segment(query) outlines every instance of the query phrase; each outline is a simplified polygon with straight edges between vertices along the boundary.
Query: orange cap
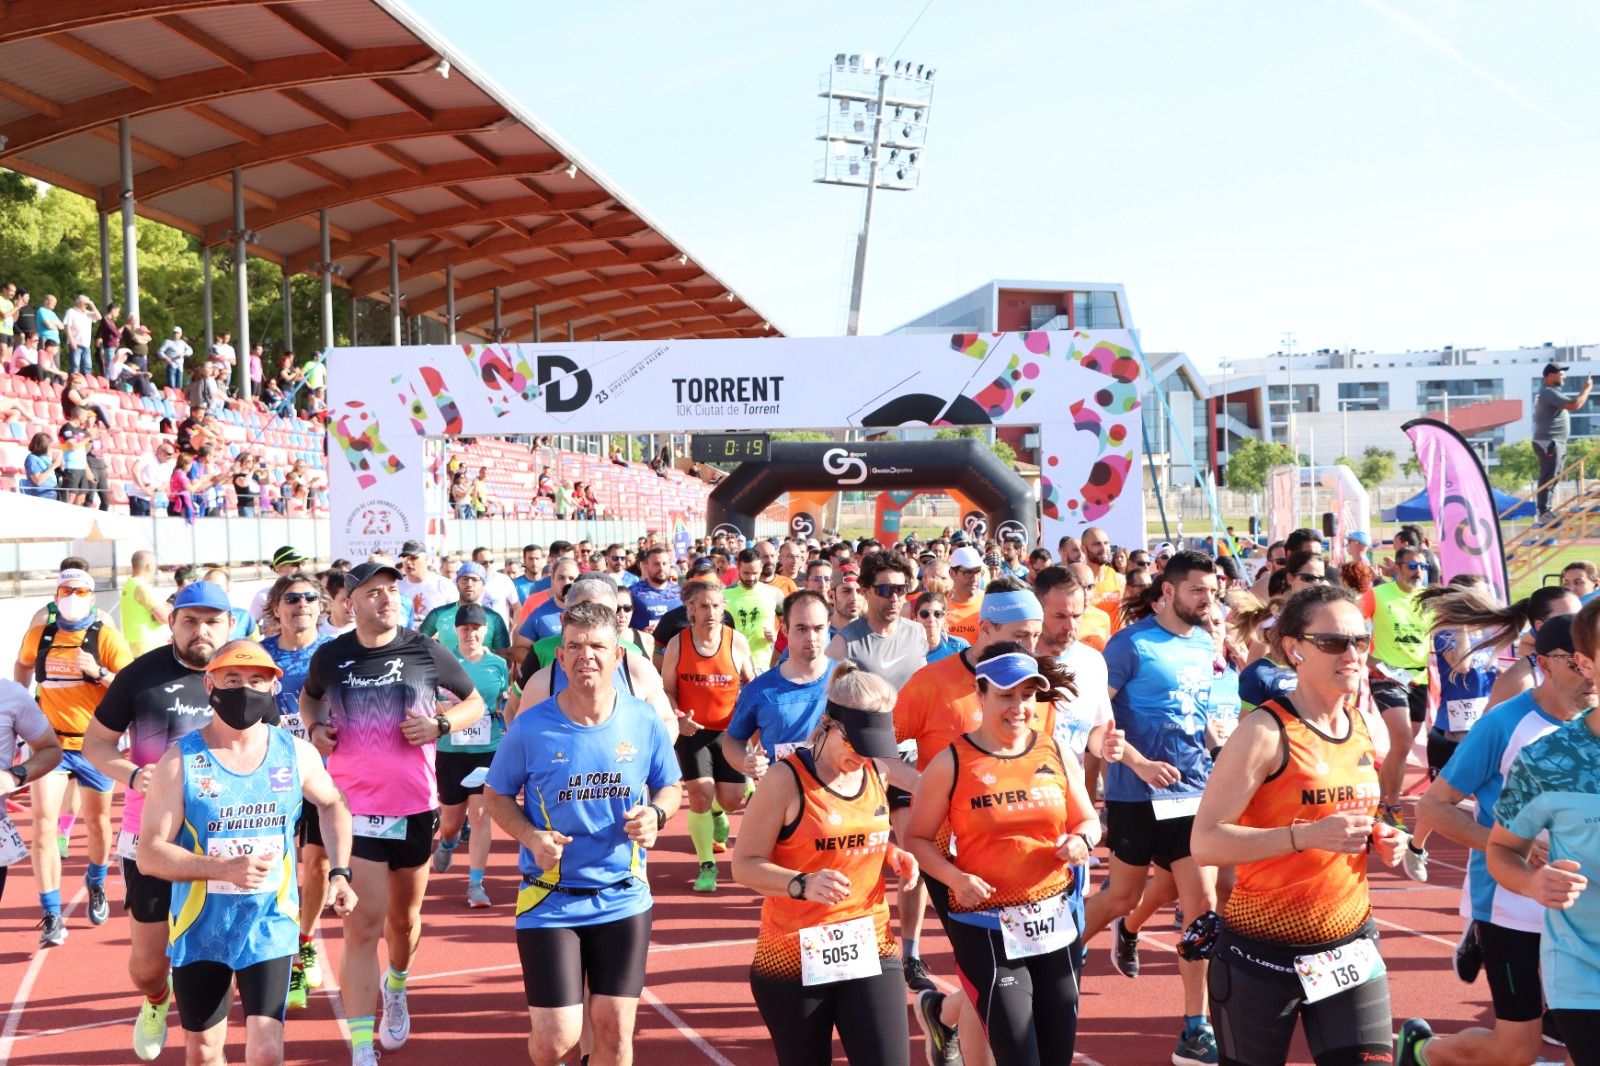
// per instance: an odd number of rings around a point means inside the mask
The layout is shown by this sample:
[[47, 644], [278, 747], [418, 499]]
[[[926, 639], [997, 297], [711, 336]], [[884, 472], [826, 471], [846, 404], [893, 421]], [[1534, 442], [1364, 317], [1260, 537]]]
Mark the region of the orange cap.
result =
[[230, 667], [246, 667], [270, 670], [276, 677], [282, 677], [282, 672], [266, 651], [258, 644], [251, 642], [238, 642], [215, 655], [206, 667], [207, 673], [214, 672]]

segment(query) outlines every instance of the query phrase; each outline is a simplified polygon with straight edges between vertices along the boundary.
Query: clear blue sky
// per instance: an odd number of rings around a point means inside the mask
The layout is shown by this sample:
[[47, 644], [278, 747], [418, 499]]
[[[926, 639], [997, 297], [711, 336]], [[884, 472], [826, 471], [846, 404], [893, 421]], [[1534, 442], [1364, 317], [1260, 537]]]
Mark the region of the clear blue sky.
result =
[[[1600, 4], [1562, 0], [1515, 4], [1451, 0], [1099, 0], [934, 0], [899, 54], [939, 69], [921, 190], [880, 195], [864, 309], [864, 332], [882, 332], [994, 277], [1124, 282], [1147, 351], [1186, 350], [1204, 365], [1274, 352], [1289, 330], [1298, 348], [1405, 349], [1598, 341], [1595, 250], [1600, 247], [1600, 80], [1593, 76], [1592, 42], [1600, 35]], [[791, 336], [841, 334], [861, 192], [814, 184], [818, 79], [836, 52], [889, 51], [926, 0], [817, 0], [800, 6], [724, 2], [549, 5], [503, 0], [409, 0], [416, 11]]]

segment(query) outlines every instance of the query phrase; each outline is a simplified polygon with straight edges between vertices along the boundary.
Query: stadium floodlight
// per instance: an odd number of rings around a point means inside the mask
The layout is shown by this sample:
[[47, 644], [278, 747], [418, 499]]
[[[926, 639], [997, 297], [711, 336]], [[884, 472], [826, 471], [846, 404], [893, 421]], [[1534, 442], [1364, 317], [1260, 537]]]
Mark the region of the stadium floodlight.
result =
[[932, 94], [933, 69], [924, 64], [866, 53], [850, 53], [842, 65], [839, 54], [822, 80], [819, 95], [827, 101], [816, 138], [826, 143], [815, 181], [866, 190], [861, 228], [858, 234], [847, 333], [859, 334], [861, 304], [875, 194], [881, 188], [907, 192], [920, 184], [920, 159], [925, 149]]
[[842, 68], [845, 66], [847, 57], [845, 53], [837, 53], [834, 62], [836, 68]]

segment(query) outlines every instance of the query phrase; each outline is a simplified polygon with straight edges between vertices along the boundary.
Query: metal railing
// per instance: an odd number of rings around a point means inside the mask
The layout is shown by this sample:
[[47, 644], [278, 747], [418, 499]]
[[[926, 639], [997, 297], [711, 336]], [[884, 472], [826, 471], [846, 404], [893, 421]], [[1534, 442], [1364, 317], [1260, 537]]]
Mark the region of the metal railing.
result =
[[[1600, 480], [1591, 483], [1587, 476], [1588, 457], [1581, 456], [1569, 464], [1552, 479], [1551, 488], [1553, 496], [1566, 481], [1576, 482], [1574, 492], [1565, 499], [1553, 504], [1549, 521], [1541, 526], [1530, 527], [1506, 542], [1507, 576], [1514, 587], [1542, 571], [1545, 566], [1553, 564], [1564, 549], [1581, 540], [1600, 537]], [[1518, 500], [1519, 505], [1534, 500], [1541, 483], [1526, 500]]]

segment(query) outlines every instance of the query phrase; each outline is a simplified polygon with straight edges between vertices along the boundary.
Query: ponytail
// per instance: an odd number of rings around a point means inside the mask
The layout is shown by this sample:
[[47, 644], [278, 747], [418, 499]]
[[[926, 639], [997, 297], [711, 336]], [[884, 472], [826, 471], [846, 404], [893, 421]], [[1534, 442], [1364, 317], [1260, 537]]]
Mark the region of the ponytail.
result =
[[1507, 606], [1500, 605], [1486, 584], [1473, 584], [1430, 589], [1421, 594], [1419, 601], [1434, 613], [1434, 629], [1472, 629], [1482, 632], [1483, 636], [1465, 655], [1488, 649], [1498, 655], [1513, 645], [1525, 629], [1549, 616], [1557, 603], [1569, 594], [1559, 587], [1543, 586], [1528, 597]]

